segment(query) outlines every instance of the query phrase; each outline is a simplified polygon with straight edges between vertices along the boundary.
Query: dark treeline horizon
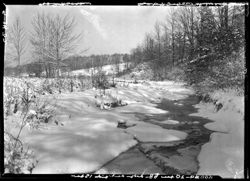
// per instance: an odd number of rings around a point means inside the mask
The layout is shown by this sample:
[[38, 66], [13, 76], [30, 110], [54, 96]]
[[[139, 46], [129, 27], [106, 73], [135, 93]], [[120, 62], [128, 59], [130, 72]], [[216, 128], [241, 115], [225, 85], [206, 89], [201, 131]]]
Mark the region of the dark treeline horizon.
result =
[[[95, 54], [87, 56], [87, 55], [83, 56], [77, 55], [73, 55], [68, 57], [63, 60], [62, 61], [62, 67], [64, 67], [64, 70], [70, 71], [93, 68], [97, 67], [101, 68], [102, 66], [116, 64], [124, 63], [128, 64], [131, 60], [129, 54], [125, 53], [126, 54], [120, 53], [116, 53], [112, 54], [107, 54], [95, 55]], [[35, 77], [39, 77], [43, 70], [44, 72], [43, 66], [44, 65], [38, 62], [30, 62], [19, 66], [21, 73], [36, 74]], [[6, 76], [15, 75], [18, 71], [18, 66], [10, 67], [12, 66], [6, 66], [5, 69], [5, 74]], [[126, 66], [129, 67], [129, 65]]]

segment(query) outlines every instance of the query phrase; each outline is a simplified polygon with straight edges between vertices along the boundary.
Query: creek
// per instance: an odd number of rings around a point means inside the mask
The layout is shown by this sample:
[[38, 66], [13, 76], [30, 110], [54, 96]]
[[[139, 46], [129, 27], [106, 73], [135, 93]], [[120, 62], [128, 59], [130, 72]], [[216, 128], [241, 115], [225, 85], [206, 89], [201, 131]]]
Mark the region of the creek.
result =
[[[104, 165], [103, 165], [102, 169], [104, 169], [111, 173], [128, 174], [142, 174], [140, 173], [149, 174], [153, 173], [168, 174], [181, 174], [192, 175], [197, 173], [199, 168], [199, 163], [197, 158], [203, 145], [209, 141], [210, 135], [213, 131], [206, 129], [203, 125], [213, 121], [202, 117], [192, 116], [190, 114], [197, 112], [197, 108], [193, 106], [201, 101], [197, 95], [191, 95], [183, 99], [177, 100], [164, 99], [159, 103], [157, 104], [157, 108], [169, 111], [165, 114], [159, 114], [149, 115], [138, 113], [133, 113], [142, 121], [160, 126], [165, 129], [170, 129], [179, 130], [187, 133], [189, 135], [183, 140], [168, 142], [140, 142], [138, 139], [138, 144], [126, 151]], [[169, 119], [169, 123], [165, 121]]]

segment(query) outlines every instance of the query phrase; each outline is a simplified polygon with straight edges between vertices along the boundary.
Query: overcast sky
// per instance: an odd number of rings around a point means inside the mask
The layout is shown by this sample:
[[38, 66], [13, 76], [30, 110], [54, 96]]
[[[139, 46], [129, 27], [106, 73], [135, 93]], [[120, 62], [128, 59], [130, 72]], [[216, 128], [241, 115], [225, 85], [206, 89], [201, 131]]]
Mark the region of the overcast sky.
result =
[[[31, 21], [37, 12], [51, 13], [53, 14], [58, 13], [65, 16], [68, 13], [76, 18], [77, 25], [74, 31], [79, 32], [83, 32], [84, 35], [80, 45], [76, 51], [76, 53], [83, 49], [90, 48], [86, 54], [86, 55], [97, 54], [129, 53], [132, 48], [135, 48], [138, 43], [142, 42], [146, 32], [152, 31], [155, 23], [157, 20], [164, 21], [169, 11], [169, 7], [165, 6], [114, 6], [55, 6], [21, 5], [6, 5], [6, 20], [7, 26], [12, 23], [15, 17], [19, 16], [27, 33], [32, 31]], [[30, 57], [27, 50], [25, 57]]]

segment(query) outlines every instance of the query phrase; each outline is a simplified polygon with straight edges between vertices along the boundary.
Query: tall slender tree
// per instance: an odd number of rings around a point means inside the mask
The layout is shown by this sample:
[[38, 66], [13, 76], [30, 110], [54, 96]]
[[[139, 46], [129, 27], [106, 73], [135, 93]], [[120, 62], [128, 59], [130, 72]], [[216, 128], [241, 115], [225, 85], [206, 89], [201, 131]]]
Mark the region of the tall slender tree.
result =
[[7, 33], [7, 40], [6, 45], [11, 52], [12, 53], [7, 52], [9, 58], [13, 61], [17, 61], [18, 67], [18, 74], [20, 74], [20, 68], [22, 57], [25, 52], [25, 48], [26, 44], [25, 39], [25, 32], [24, 28], [21, 23], [21, 21], [19, 17], [16, 17], [13, 24], [10, 27], [8, 32]]

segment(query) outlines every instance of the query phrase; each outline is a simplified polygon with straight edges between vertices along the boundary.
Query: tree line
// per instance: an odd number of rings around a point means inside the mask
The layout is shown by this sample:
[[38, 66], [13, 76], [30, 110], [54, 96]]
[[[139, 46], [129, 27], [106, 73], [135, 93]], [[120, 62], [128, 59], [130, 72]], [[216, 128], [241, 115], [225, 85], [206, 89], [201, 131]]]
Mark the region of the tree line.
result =
[[[145, 35], [144, 41], [131, 51], [131, 60], [137, 64], [147, 62], [152, 68], [154, 75], [153, 80], [164, 80], [170, 72], [175, 69], [180, 69], [184, 71], [185, 80], [192, 84], [197, 84], [202, 82], [207, 79], [220, 81], [219, 76], [223, 73], [227, 74], [223, 77], [229, 77], [238, 76], [233, 74], [238, 73], [243, 70], [244, 67], [242, 58], [245, 47], [245, 5], [241, 5], [237, 4], [233, 5], [227, 4], [219, 6], [184, 6], [172, 7], [169, 14], [164, 21], [159, 21], [155, 23], [153, 31]], [[228, 72], [228, 64], [230, 61], [233, 65], [230, 69], [234, 68], [233, 72]], [[240, 61], [241, 65], [238, 65]]]
[[[82, 56], [77, 56], [79, 55], [71, 56], [67, 57], [60, 62], [65, 66], [60, 69], [64, 72], [68, 72], [76, 70], [84, 69], [88, 69], [92, 68], [96, 70], [102, 70], [103, 66], [108, 65], [113, 65], [113, 67], [118, 74], [120, 72], [119, 68], [119, 64], [124, 63], [125, 63], [126, 70], [130, 68], [130, 62], [129, 54], [120, 54], [117, 53], [113, 54], [98, 55]], [[44, 65], [38, 62], [32, 62], [30, 63], [25, 64], [15, 67], [5, 67], [5, 75], [7, 76], [12, 75], [19, 71], [19, 72], [18, 76], [20, 73], [26, 73], [30, 75], [34, 75], [35, 77], [39, 77], [44, 76], [43, 73], [45, 69], [44, 70]], [[53, 73], [47, 75], [47, 77], [55, 77], [55, 74], [51, 74]], [[45, 71], [45, 75], [46, 77], [46, 73]]]
[[129, 54], [124, 54], [116, 53], [114, 54], [95, 55], [85, 56], [70, 56], [63, 60], [64, 63], [67, 64], [70, 70], [87, 69], [94, 67], [101, 67], [105, 65], [117, 64], [124, 63], [128, 63], [130, 59], [129, 58]]

